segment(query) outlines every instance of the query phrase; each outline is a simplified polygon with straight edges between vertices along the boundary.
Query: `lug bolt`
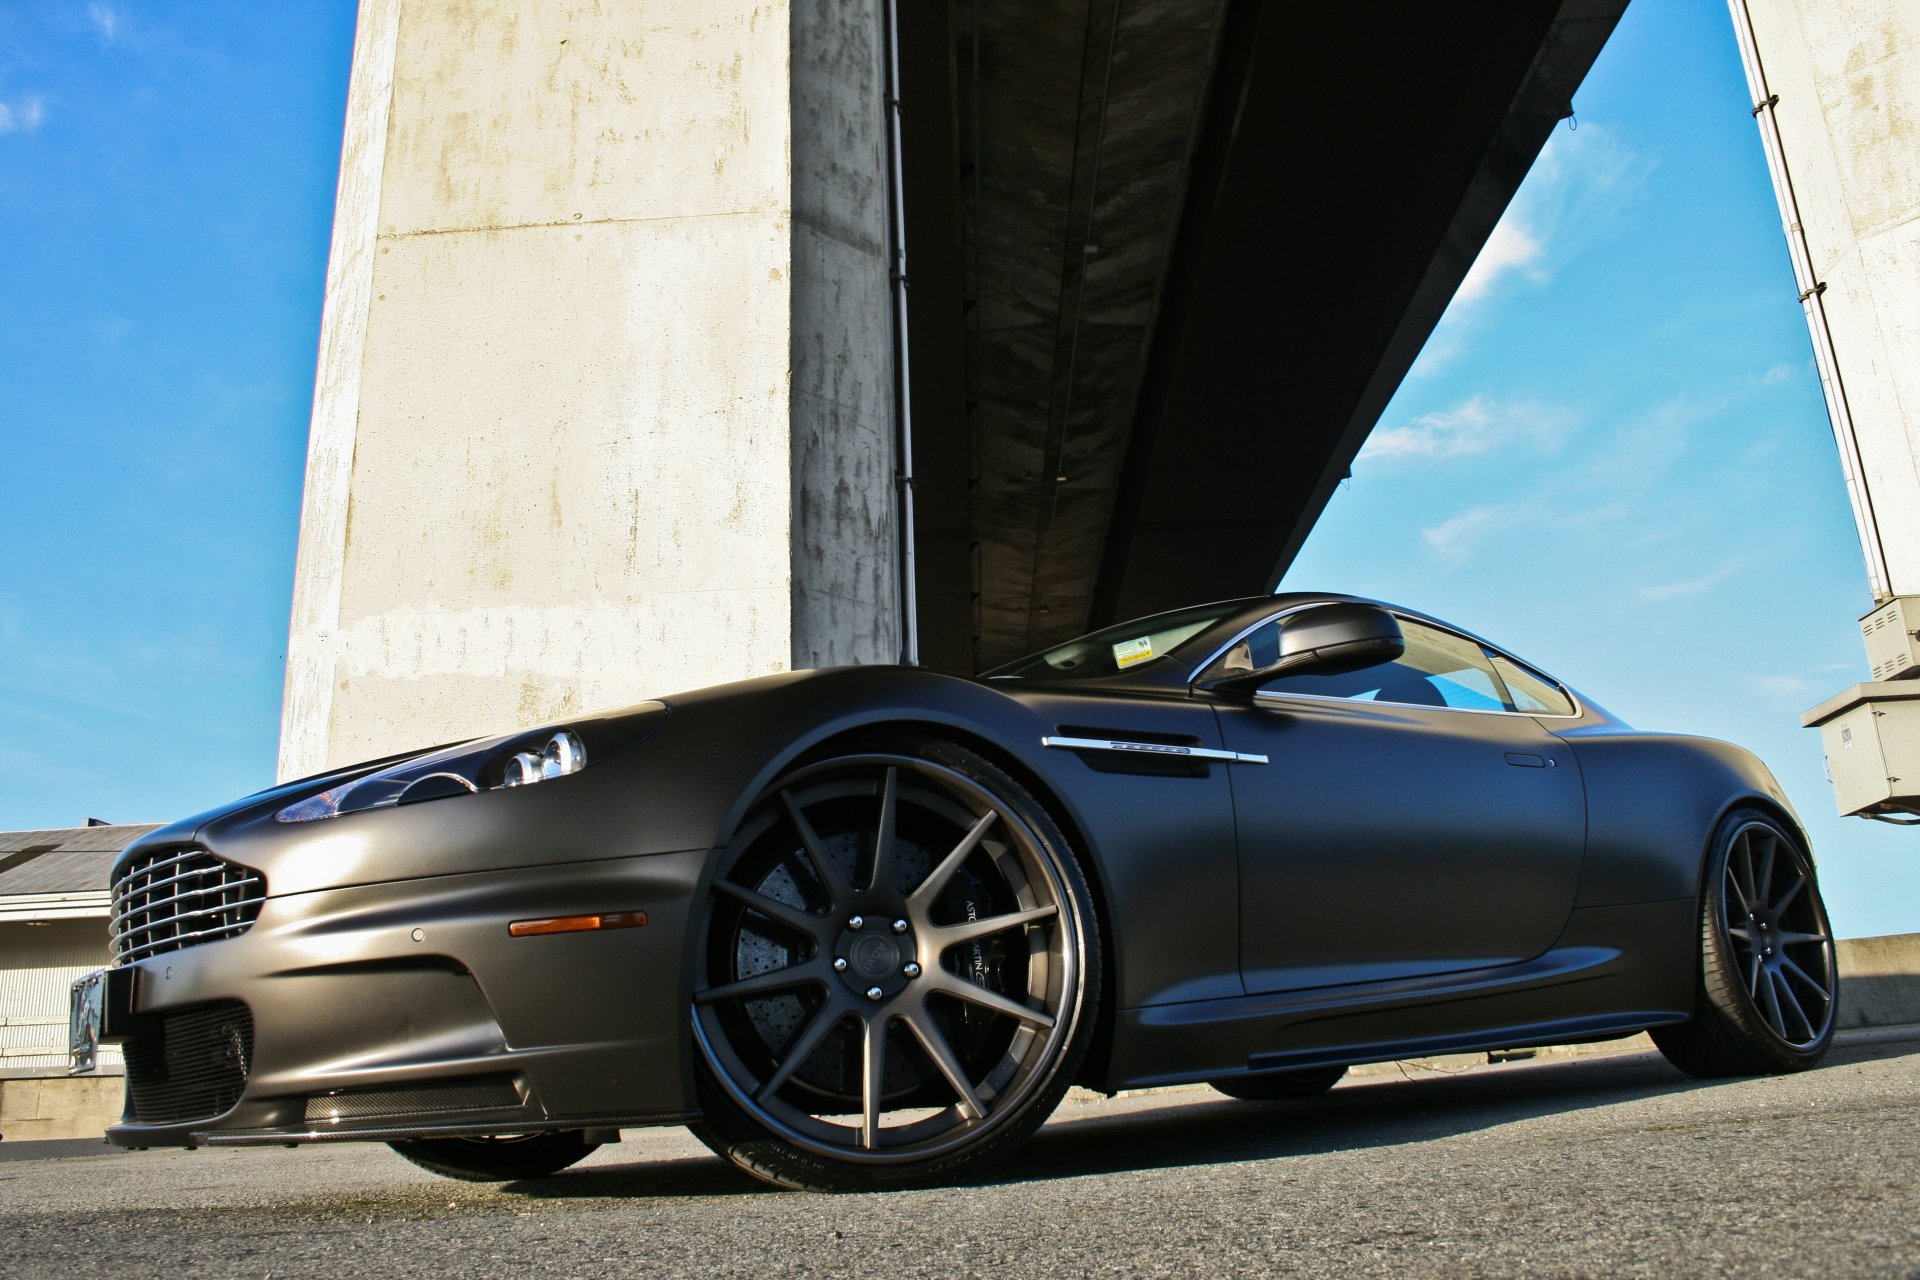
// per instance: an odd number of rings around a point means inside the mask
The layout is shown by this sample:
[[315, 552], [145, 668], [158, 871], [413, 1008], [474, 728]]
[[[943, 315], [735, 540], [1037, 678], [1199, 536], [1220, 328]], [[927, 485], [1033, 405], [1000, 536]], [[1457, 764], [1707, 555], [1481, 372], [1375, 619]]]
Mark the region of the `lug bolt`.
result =
[[897, 919], [893, 921], [891, 928], [893, 932], [897, 934], [903, 934], [909, 929], [908, 921], [904, 919]]
[[920, 977], [921, 969], [917, 962], [908, 962], [904, 966], [902, 971], [905, 977], [912, 979]]
[[869, 988], [866, 993], [867, 997], [872, 1001], [880, 1001], [883, 997], [884, 993], [881, 987], [875, 986]]
[[1764, 921], [1759, 924], [1759, 928], [1763, 931], [1767, 930], [1768, 926]]
[[848, 967], [848, 961], [843, 957], [835, 957], [832, 962], [832, 968], [837, 972], [845, 972]]
[[851, 917], [848, 923], [849, 930], [854, 931], [858, 931], [864, 928], [865, 923], [864, 916], [856, 915]]

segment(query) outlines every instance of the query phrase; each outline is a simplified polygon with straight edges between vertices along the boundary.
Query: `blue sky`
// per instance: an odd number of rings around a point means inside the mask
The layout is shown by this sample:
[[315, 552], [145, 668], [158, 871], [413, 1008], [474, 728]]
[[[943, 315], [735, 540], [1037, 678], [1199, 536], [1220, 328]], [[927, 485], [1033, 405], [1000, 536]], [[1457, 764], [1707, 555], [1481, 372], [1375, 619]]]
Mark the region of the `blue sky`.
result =
[[[1717, 0], [1637, 0], [1576, 100], [1578, 129], [1561, 127], [1285, 583], [1375, 594], [1461, 621], [1552, 670], [1636, 725], [1721, 736], [1753, 747], [1774, 767], [1810, 826], [1839, 932], [1853, 936], [1920, 929], [1920, 834], [1834, 816], [1815, 733], [1798, 728], [1798, 712], [1865, 675], [1855, 618], [1870, 600], [1726, 13]], [[0, 829], [172, 819], [266, 784], [274, 764], [301, 476], [353, 19], [349, 3], [13, 2], [0, 7], [0, 640]]]
[[1327, 587], [1394, 599], [1470, 626], [1551, 670], [1636, 726], [1724, 737], [1758, 751], [1780, 778], [1811, 832], [1835, 925], [1844, 937], [1920, 930], [1920, 833], [1835, 815], [1816, 732], [1799, 728], [1799, 712], [1867, 676], [1856, 619], [1872, 604], [1726, 7], [1715, 0], [1635, 0], [1575, 99], [1577, 128], [1559, 128], [1283, 584]]

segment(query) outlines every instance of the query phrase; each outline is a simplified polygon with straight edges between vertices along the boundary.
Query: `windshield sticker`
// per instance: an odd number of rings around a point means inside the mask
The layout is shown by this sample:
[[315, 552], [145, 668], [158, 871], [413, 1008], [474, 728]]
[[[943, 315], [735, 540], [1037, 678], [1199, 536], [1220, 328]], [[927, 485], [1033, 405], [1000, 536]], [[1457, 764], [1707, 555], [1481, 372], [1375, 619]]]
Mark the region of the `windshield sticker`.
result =
[[1112, 650], [1117, 667], [1124, 669], [1130, 665], [1150, 659], [1154, 656], [1150, 636], [1113, 644]]

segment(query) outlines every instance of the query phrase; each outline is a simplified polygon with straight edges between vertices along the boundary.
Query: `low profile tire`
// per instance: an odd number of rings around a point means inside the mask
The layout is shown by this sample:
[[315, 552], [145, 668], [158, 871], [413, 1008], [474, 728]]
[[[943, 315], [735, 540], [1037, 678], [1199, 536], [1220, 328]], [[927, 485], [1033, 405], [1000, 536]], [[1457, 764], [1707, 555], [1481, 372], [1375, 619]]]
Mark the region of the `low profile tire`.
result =
[[702, 1119], [694, 1131], [713, 1149], [758, 1178], [791, 1189], [850, 1191], [938, 1183], [978, 1170], [1032, 1133], [1057, 1106], [1087, 1048], [1098, 996], [1099, 940], [1089, 892], [1072, 848], [1042, 805], [992, 762], [950, 743], [930, 742], [908, 751], [847, 755], [803, 767], [768, 788], [721, 855], [698, 918], [692, 1008]]
[[389, 1143], [393, 1150], [415, 1164], [443, 1177], [472, 1182], [505, 1182], [544, 1177], [568, 1168], [593, 1152], [600, 1146], [575, 1131], [508, 1136], [419, 1139]]
[[1717, 828], [1707, 864], [1700, 920], [1700, 967], [1695, 1017], [1688, 1023], [1653, 1029], [1653, 1040], [1673, 1065], [1693, 1076], [1705, 1078], [1794, 1072], [1815, 1066], [1829, 1048], [1834, 1028], [1838, 989], [1833, 939], [1812, 864], [1799, 839], [1765, 813], [1745, 809], [1732, 812]]
[[1208, 1082], [1210, 1087], [1229, 1097], [1246, 1101], [1302, 1100], [1317, 1097], [1329, 1091], [1347, 1072], [1347, 1066], [1264, 1072]]

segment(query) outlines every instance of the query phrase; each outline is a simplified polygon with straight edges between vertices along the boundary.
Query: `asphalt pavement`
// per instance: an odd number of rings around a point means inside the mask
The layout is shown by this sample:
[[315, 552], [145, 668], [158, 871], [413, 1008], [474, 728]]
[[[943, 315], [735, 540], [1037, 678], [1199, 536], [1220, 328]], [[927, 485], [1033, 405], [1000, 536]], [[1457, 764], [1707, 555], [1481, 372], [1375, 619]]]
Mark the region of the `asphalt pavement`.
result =
[[87, 1142], [0, 1143], [0, 1277], [442, 1277], [692, 1275], [1027, 1276], [1166, 1275], [1917, 1276], [1920, 1265], [1920, 1027], [1845, 1034], [1823, 1069], [1797, 1076], [1708, 1083], [1689, 1081], [1648, 1053], [1352, 1078], [1315, 1103], [1247, 1104], [1192, 1090], [1065, 1105], [1035, 1140], [985, 1182], [930, 1191], [829, 1197], [772, 1191], [738, 1175], [681, 1130], [635, 1131], [564, 1176], [495, 1188], [440, 1180], [376, 1146], [130, 1153]]

